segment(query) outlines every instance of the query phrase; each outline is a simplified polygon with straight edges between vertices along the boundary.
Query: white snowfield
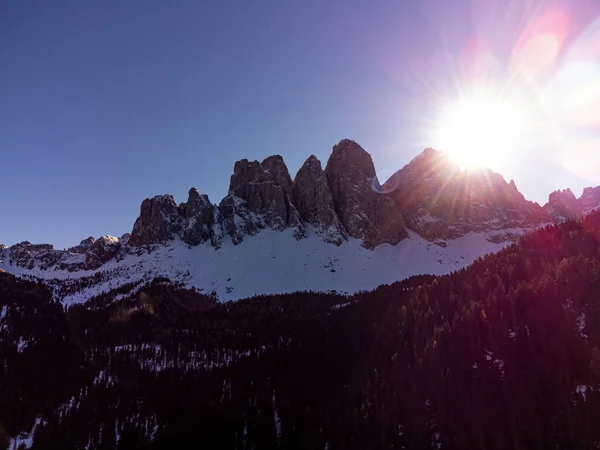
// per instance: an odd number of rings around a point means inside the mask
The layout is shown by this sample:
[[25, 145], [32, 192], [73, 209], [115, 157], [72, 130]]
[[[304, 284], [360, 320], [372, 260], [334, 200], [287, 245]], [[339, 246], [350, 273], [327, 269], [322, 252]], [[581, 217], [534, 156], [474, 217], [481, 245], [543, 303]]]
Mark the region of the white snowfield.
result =
[[[394, 246], [385, 244], [371, 250], [363, 248], [360, 240], [351, 239], [339, 246], [324, 242], [322, 238], [312, 232], [306, 239], [297, 240], [289, 229], [283, 231], [263, 230], [255, 236], [248, 236], [237, 246], [227, 239], [217, 251], [208, 242], [193, 248], [177, 239], [166, 245], [153, 246], [136, 255], [126, 243], [120, 260], [112, 259], [96, 270], [69, 271], [52, 268], [45, 270], [39, 268], [38, 259], [31, 270], [11, 264], [8, 257], [8, 249], [0, 250], [0, 269], [18, 276], [35, 277], [51, 285], [73, 285], [79, 280], [88, 285], [59, 299], [65, 306], [84, 302], [98, 294], [105, 293], [129, 283], [146, 283], [157, 277], [165, 277], [174, 282], [207, 294], [215, 293], [219, 301], [229, 301], [261, 294], [287, 293], [304, 290], [319, 291], [335, 291], [349, 294], [398, 281], [417, 274], [444, 274], [468, 266], [478, 257], [499, 250], [511, 242], [494, 243], [487, 240], [494, 235], [509, 233], [513, 236], [521, 235], [529, 230], [519, 228], [482, 233], [471, 232], [461, 238], [445, 241], [445, 247], [432, 243], [409, 231], [409, 237]], [[72, 254], [73, 261], [79, 261], [81, 255]]]

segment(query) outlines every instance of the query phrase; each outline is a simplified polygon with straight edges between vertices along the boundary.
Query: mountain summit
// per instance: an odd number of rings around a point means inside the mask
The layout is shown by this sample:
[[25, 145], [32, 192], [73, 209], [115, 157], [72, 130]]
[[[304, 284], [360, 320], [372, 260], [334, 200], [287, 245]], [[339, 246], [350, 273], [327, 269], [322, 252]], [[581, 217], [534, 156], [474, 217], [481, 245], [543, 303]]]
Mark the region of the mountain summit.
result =
[[474, 231], [506, 230], [512, 228], [529, 228], [551, 221], [551, 217], [536, 203], [526, 200], [518, 190], [514, 182], [507, 183], [502, 176], [488, 169], [473, 169], [462, 171], [448, 159], [445, 154], [431, 149], [426, 150], [397, 172], [385, 183], [384, 188], [395, 201], [399, 209], [406, 218], [408, 227], [428, 239], [453, 239]]
[[549, 202], [543, 207], [552, 218], [556, 222], [561, 222], [566, 220], [580, 218], [595, 209], [600, 205], [600, 187], [590, 188], [585, 188], [580, 198], [576, 198], [570, 189], [561, 190], [552, 192], [549, 197]]

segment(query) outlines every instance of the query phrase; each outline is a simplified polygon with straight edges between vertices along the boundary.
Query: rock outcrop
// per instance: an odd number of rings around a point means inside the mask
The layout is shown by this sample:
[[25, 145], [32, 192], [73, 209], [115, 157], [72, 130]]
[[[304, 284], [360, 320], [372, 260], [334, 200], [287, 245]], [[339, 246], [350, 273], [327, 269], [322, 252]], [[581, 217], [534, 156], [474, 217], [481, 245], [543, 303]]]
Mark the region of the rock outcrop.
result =
[[35, 261], [31, 252], [27, 246], [31, 245], [28, 241], [24, 241], [10, 247], [9, 255], [9, 259], [10, 263], [27, 269], [32, 270], [35, 264]]
[[264, 219], [264, 223], [257, 224], [261, 227], [267, 227], [280, 231], [288, 227], [294, 227], [300, 225], [298, 213], [292, 201], [292, 181], [287, 168], [281, 156], [276, 155], [267, 158], [261, 163], [244, 159], [237, 162], [234, 167], [234, 171], [230, 181], [229, 194], [244, 200], [247, 208], [252, 212], [257, 214], [257, 220]]
[[254, 221], [254, 213], [251, 213], [246, 201], [234, 195], [229, 194], [221, 201], [218, 208], [222, 221], [222, 227], [223, 233], [231, 237], [232, 241], [235, 245], [240, 244], [246, 235], [254, 235], [259, 230], [259, 226], [263, 225], [262, 221]]
[[135, 223], [128, 243], [133, 246], [139, 246], [153, 244], [164, 244], [173, 239], [174, 234], [181, 230], [181, 218], [179, 209], [172, 195], [160, 195], [150, 199], [145, 199], [142, 203], [140, 209], [140, 215]]
[[215, 225], [220, 228], [220, 219], [217, 208], [211, 203], [207, 195], [199, 193], [196, 188], [191, 188], [188, 194], [188, 201], [177, 206], [171, 195], [157, 196], [143, 201], [140, 210], [140, 215], [136, 221], [130, 236], [124, 237], [130, 245], [136, 247], [154, 244], [164, 244], [178, 237], [189, 246], [196, 246], [209, 240], [216, 247], [220, 246], [219, 230], [215, 230]]
[[351, 237], [361, 239], [365, 247], [372, 248], [383, 243], [396, 244], [407, 236], [404, 219], [398, 209], [392, 198], [375, 190], [373, 185], [378, 185], [374, 166], [370, 155], [355, 142], [351, 140], [345, 139], [335, 146], [326, 166], [325, 170], [329, 183], [336, 211], [345, 229]]
[[85, 253], [85, 264], [88, 269], [96, 269], [116, 256], [120, 248], [120, 241], [118, 238], [111, 236], [103, 236], [92, 242]]
[[180, 205], [180, 212], [184, 219], [183, 234], [181, 239], [189, 245], [195, 246], [211, 239], [213, 231], [214, 217], [214, 206], [210, 201], [207, 195], [199, 193], [196, 188], [191, 188], [189, 192], [187, 203]]
[[209, 240], [216, 249], [220, 247], [224, 236], [230, 236], [234, 244], [240, 243], [245, 236], [255, 234], [261, 229], [268, 228], [278, 231], [293, 227], [298, 238], [304, 235], [302, 222], [294, 204], [292, 191], [293, 183], [281, 156], [273, 156], [266, 159], [261, 163], [244, 159], [236, 163], [231, 177], [229, 193], [220, 203], [218, 207], [211, 203], [207, 196], [199, 193], [194, 187], [190, 190], [187, 202], [177, 206], [172, 196], [166, 195], [144, 200], [140, 209], [140, 215], [135, 224], [128, 242], [133, 246], [141, 246], [151, 244], [164, 244], [177, 236], [190, 246], [196, 246]]
[[90, 236], [86, 239], [82, 240], [79, 245], [71, 247], [67, 250], [70, 253], [85, 254], [93, 243], [96, 242], [94, 238]]
[[600, 186], [596, 187], [588, 187], [584, 189], [582, 194], [578, 201], [580, 214], [586, 214], [596, 209], [600, 208]]
[[8, 248], [8, 257], [10, 264], [30, 270], [32, 270], [36, 264], [36, 260], [40, 259], [41, 260], [52, 254], [54, 251], [53, 245], [47, 244], [33, 244], [28, 241], [23, 241]]
[[577, 199], [570, 189], [555, 191], [550, 194], [548, 203], [543, 207], [555, 222], [562, 222], [568, 220], [578, 219], [596, 209], [600, 208], [600, 186], [596, 187], [588, 187], [584, 189], [582, 195]]
[[570, 189], [563, 190], [559, 190], [552, 192], [549, 196], [549, 202], [543, 207], [553, 219], [556, 222], [563, 222], [567, 220], [571, 220], [577, 218], [581, 213], [579, 204], [577, 199]]
[[293, 185], [293, 197], [295, 205], [301, 218], [307, 225], [311, 225], [316, 233], [322, 236], [324, 241], [340, 245], [346, 237], [346, 232], [335, 210], [335, 206], [327, 177], [321, 166], [320, 161], [312, 154], [296, 174]]

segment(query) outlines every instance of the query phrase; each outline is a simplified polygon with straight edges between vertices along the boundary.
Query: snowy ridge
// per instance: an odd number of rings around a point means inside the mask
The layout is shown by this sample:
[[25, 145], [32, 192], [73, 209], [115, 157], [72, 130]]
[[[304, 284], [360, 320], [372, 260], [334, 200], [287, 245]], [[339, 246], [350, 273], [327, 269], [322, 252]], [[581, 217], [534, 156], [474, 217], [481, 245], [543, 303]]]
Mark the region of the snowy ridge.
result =
[[[361, 240], [351, 238], [339, 246], [326, 243], [313, 231], [304, 239], [297, 240], [292, 229], [277, 231], [266, 229], [256, 235], [248, 237], [236, 246], [227, 239], [217, 251], [207, 242], [193, 248], [177, 238], [165, 245], [150, 246], [133, 253], [126, 245], [116, 258], [111, 259], [97, 269], [72, 271], [55, 267], [50, 270], [40, 268], [37, 261], [31, 268], [10, 264], [7, 251], [0, 251], [0, 269], [18, 276], [39, 278], [54, 289], [55, 295], [67, 306], [74, 303], [82, 303], [97, 295], [131, 284], [139, 286], [157, 277], [166, 277], [174, 283], [208, 294], [215, 294], [220, 301], [234, 300], [261, 294], [287, 293], [304, 290], [345, 292], [350, 293], [373, 289], [382, 284], [389, 284], [417, 274], [444, 274], [468, 266], [478, 257], [501, 250], [508, 242], [489, 242], [494, 232], [482, 233], [472, 232], [456, 239], [433, 243], [410, 231], [408, 237], [395, 245], [383, 244], [373, 249], [363, 248]], [[513, 235], [522, 235], [527, 229], [505, 230]]]

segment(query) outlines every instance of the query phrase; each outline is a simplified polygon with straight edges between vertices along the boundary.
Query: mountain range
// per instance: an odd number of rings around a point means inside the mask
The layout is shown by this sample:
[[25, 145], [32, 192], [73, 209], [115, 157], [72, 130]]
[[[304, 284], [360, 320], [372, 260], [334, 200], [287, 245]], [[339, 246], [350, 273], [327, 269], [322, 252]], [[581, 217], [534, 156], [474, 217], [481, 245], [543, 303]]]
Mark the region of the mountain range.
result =
[[9, 247], [0, 244], [0, 269], [19, 276], [40, 279], [53, 290], [55, 297], [68, 304], [83, 302], [98, 294], [119, 290], [115, 296], [134, 290], [157, 277], [168, 278], [174, 283], [227, 301], [256, 295], [304, 290], [354, 292], [370, 289], [418, 274], [442, 274], [464, 267], [486, 253], [495, 252], [528, 231], [544, 225], [581, 217], [600, 206], [600, 187], [586, 188], [579, 199], [568, 189], [551, 193], [547, 204], [543, 206], [525, 199], [514, 183], [488, 169], [460, 170], [445, 153], [428, 148], [381, 184], [377, 177], [371, 157], [357, 142], [346, 139], [334, 146], [325, 168], [314, 155], [309, 156], [292, 180], [282, 157], [274, 154], [261, 162], [243, 159], [235, 163], [227, 195], [217, 205], [195, 188], [190, 189], [187, 201], [178, 205], [172, 195], [160, 195], [143, 201], [132, 231], [118, 238], [110, 236], [83, 239], [80, 244], [66, 250], [57, 250], [48, 244], [35, 244], [25, 241]]
[[459, 171], [443, 153], [428, 149], [382, 184], [376, 178], [370, 156], [357, 144], [346, 140], [335, 146], [325, 167], [312, 155], [292, 180], [280, 156], [272, 156], [261, 163], [242, 160], [235, 165], [228, 195], [217, 205], [193, 188], [187, 202], [178, 205], [167, 195], [144, 200], [131, 234], [87, 239], [67, 250], [26, 242], [0, 249], [0, 282], [0, 449], [75, 449], [102, 450], [195, 448], [252, 449], [555, 449], [600, 449], [600, 214], [597, 188], [586, 189], [578, 200], [569, 190], [553, 192], [546, 206], [527, 201], [512, 182], [488, 170]]

